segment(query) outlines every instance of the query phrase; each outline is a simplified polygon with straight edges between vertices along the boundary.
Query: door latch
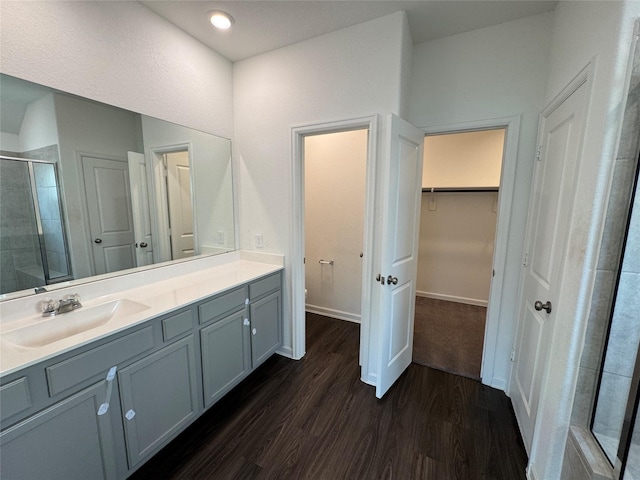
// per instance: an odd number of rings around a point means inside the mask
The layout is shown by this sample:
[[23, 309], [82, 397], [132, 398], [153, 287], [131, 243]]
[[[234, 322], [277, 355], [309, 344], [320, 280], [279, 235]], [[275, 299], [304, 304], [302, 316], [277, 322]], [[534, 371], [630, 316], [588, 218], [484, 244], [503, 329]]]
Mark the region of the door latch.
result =
[[385, 284], [385, 279], [379, 272], [376, 277], [376, 281], [380, 282], [382, 286], [383, 285]]

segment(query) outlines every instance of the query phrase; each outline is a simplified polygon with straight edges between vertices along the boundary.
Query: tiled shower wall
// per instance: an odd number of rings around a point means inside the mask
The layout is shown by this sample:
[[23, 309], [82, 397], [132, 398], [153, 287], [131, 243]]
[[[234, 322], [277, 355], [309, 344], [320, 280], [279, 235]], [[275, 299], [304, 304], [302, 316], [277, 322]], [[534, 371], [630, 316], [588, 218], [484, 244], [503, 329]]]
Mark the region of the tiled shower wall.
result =
[[[624, 117], [618, 154], [614, 164], [613, 178], [607, 211], [583, 353], [581, 359], [576, 393], [572, 413], [571, 426], [580, 430], [571, 433], [565, 454], [562, 479], [573, 479], [608, 478], [596, 474], [588, 468], [598, 468], [593, 465], [582, 471], [588, 454], [579, 459], [575, 455], [586, 445], [578, 445], [588, 436], [599, 374], [611, 311], [617, 275], [619, 269], [626, 224], [630, 209], [630, 201], [640, 145], [640, 54], [636, 48], [628, 97]], [[614, 360], [607, 360], [604, 370], [601, 389], [602, 403], [614, 407], [613, 402], [607, 402], [606, 398], [611, 398], [616, 389], [624, 388], [628, 390], [632, 371], [629, 362], [635, 358], [635, 351], [640, 330], [637, 314], [640, 309], [638, 292], [640, 288], [640, 261], [637, 256], [627, 254], [622, 270], [618, 291], [618, 300], [614, 321], [618, 326], [612, 330], [610, 347], [618, 353]], [[621, 422], [621, 412], [617, 412], [612, 408], [609, 414], [600, 415], [594, 427], [597, 431], [614, 435]], [[640, 247], [640, 208], [637, 204], [640, 196], [637, 192], [634, 211], [634, 223], [629, 232], [626, 249], [637, 252]], [[635, 434], [634, 439], [640, 438], [640, 434]], [[591, 447], [599, 448], [592, 442]]]

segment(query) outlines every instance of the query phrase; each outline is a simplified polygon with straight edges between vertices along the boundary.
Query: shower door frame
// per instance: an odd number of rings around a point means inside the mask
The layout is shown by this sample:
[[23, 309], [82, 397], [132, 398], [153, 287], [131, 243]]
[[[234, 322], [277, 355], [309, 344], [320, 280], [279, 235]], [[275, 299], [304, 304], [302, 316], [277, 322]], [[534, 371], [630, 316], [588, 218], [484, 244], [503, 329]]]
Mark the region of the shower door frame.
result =
[[[66, 281], [73, 279], [70, 257], [69, 244], [67, 236], [67, 232], [62, 205], [62, 191], [56, 162], [45, 160], [0, 155], [0, 160], [5, 160], [26, 162], [27, 164], [31, 194], [34, 208], [38, 240], [45, 284], [49, 285]], [[67, 269], [67, 274], [62, 276], [51, 279], [47, 256], [38, 195], [33, 164], [35, 163], [52, 165], [55, 178], [56, 186], [58, 190], [58, 206], [61, 228], [63, 233], [62, 238], [66, 254], [65, 257]]]

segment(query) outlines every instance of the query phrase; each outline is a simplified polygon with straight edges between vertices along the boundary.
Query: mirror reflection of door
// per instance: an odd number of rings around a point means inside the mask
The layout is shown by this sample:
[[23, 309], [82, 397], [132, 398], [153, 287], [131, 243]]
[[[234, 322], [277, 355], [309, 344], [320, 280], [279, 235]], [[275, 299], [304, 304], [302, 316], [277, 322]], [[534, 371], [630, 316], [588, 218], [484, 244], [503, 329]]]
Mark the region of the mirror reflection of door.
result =
[[95, 269], [95, 274], [107, 273], [135, 267], [134, 234], [129, 181], [128, 163], [124, 161], [92, 157], [82, 157], [82, 165], [91, 237], [91, 243]]
[[129, 173], [131, 190], [132, 208], [135, 237], [136, 259], [138, 267], [153, 264], [154, 260], [153, 229], [151, 216], [149, 192], [147, 180], [147, 173], [146, 162], [144, 154], [128, 151], [128, 157]]
[[172, 152], [164, 155], [164, 160], [167, 170], [167, 197], [169, 217], [171, 250], [172, 259], [189, 257], [194, 255], [193, 209], [192, 203], [191, 180], [189, 161], [189, 153], [186, 151]]

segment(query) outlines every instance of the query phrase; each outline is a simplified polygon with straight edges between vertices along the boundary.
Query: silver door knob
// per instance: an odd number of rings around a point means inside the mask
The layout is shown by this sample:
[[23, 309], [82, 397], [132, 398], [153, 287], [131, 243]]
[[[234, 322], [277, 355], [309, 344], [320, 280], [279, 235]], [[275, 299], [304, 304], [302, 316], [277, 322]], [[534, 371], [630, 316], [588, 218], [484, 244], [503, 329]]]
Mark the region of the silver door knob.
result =
[[94, 241], [94, 243], [98, 244], [102, 243], [102, 239], [98, 238], [97, 237]]
[[390, 284], [397, 285], [398, 281], [397, 277], [394, 277], [390, 275], [387, 278], [387, 283]]
[[552, 306], [550, 301], [545, 302], [544, 304], [539, 300], [534, 303], [534, 306], [535, 310], [540, 311], [544, 309], [549, 314], [550, 314], [552, 310]]

